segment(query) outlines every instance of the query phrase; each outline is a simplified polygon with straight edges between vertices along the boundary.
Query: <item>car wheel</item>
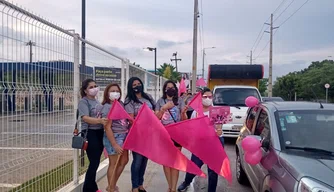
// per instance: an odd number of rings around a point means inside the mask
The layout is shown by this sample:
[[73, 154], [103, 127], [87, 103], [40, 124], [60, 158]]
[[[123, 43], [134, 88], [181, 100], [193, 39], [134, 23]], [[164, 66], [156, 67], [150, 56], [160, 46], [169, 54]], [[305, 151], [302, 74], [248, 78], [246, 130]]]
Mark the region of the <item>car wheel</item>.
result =
[[245, 172], [244, 171], [241, 164], [241, 159], [239, 153], [237, 153], [236, 160], [236, 174], [237, 180], [240, 184], [245, 185], [248, 183], [248, 179]]

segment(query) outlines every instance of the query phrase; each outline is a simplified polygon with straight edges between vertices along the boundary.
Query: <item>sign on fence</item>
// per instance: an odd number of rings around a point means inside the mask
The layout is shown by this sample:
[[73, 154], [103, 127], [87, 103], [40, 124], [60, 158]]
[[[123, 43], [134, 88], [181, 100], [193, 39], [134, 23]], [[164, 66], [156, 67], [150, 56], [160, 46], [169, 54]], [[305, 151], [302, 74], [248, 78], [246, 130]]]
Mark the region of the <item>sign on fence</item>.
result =
[[111, 83], [116, 83], [120, 85], [121, 83], [121, 68], [117, 68], [99, 67], [95, 67], [95, 80], [97, 84], [97, 85], [102, 86], [106, 86]]

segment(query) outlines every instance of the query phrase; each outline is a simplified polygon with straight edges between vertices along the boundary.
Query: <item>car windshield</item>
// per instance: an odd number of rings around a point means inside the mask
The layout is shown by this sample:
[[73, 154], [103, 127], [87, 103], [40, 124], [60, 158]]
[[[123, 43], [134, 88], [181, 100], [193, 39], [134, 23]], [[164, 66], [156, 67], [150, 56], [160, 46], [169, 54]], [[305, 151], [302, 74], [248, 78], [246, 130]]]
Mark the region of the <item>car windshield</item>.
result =
[[216, 88], [214, 94], [214, 100], [213, 104], [215, 105], [219, 105], [238, 106], [246, 106], [245, 103], [245, 99], [250, 96], [253, 96], [259, 99], [260, 101], [260, 96], [257, 90], [256, 89], [248, 88]]
[[334, 141], [333, 137], [334, 133], [334, 110], [296, 110], [294, 111], [280, 111], [276, 113], [276, 117], [278, 122], [278, 128], [281, 130], [282, 134], [283, 143], [287, 149], [292, 149], [297, 147], [302, 148], [313, 148], [330, 152], [334, 152]]

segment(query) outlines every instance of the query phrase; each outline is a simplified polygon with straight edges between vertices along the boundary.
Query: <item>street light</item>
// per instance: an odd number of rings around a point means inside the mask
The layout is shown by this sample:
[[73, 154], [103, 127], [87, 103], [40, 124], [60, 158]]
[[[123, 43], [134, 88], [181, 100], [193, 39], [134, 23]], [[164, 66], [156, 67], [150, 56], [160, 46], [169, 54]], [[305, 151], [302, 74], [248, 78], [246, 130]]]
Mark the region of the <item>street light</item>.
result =
[[149, 51], [154, 51], [154, 57], [155, 65], [154, 63], [155, 67], [155, 70], [154, 71], [156, 76], [157, 72], [157, 48], [147, 47], [148, 48], [144, 48], [144, 50]]
[[177, 56], [177, 52], [175, 52], [175, 54], [174, 52], [172, 56], [176, 58], [172, 59], [171, 60], [170, 58], [171, 62], [175, 61], [176, 72], [178, 72], [178, 68], [177, 61], [181, 61], [181, 59], [178, 59]]
[[36, 46], [36, 43], [31, 41], [31, 40], [24, 45], [29, 46], [30, 50], [30, 63], [32, 63], [32, 59], [33, 55], [32, 50], [32, 46]]
[[203, 48], [203, 57], [202, 70], [202, 78], [204, 78], [204, 70], [205, 56], [205, 49], [214, 49], [217, 47], [206, 47], [208, 48]]

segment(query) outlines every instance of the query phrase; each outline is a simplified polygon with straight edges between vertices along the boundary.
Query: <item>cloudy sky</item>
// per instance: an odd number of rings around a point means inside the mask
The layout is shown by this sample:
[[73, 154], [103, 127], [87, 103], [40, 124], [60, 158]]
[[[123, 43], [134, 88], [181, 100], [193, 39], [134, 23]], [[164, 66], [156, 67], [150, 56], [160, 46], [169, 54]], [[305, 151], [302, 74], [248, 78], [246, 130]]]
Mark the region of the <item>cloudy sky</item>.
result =
[[[279, 27], [274, 36], [274, 62], [273, 73], [274, 77], [280, 76], [292, 71], [299, 70], [306, 67], [312, 61], [331, 59], [327, 56], [334, 56], [334, 0], [310, 0], [297, 12], [291, 18], [284, 22], [290, 16], [307, 0], [285, 0], [279, 11], [273, 12], [281, 4], [282, 0], [199, 0], [200, 8], [200, 27], [201, 31], [198, 46], [198, 73], [202, 67], [202, 59], [201, 48], [215, 46], [216, 49], [207, 49], [206, 64], [229, 64], [246, 64], [250, 50], [253, 49], [253, 63], [265, 64], [267, 73], [268, 67], [269, 46], [265, 47], [269, 40], [269, 34], [264, 33], [259, 43], [255, 42], [261, 29], [265, 30], [267, 26], [262, 27], [264, 22], [269, 22], [269, 15], [274, 12], [274, 25]], [[182, 60], [179, 64], [179, 71], [190, 72], [192, 63], [193, 0], [87, 0], [87, 24], [86, 38], [109, 49], [119, 55], [125, 57], [147, 69], [154, 69], [153, 52], [146, 52], [141, 48], [149, 46], [158, 48], [158, 64], [169, 62], [173, 52], [177, 51], [179, 56]], [[14, 2], [66, 28], [75, 30], [81, 34], [81, 0], [15, 0]]]

